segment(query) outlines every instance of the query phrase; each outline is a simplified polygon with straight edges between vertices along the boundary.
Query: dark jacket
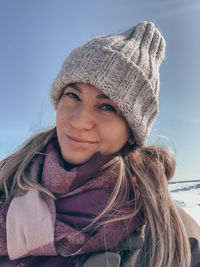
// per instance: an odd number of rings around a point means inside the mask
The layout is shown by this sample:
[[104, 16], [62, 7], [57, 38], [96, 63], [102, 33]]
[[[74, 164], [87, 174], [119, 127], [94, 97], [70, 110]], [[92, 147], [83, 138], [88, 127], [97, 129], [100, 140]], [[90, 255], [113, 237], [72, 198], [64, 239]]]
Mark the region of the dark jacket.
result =
[[[104, 253], [93, 254], [83, 263], [82, 267], [149, 267], [148, 263], [150, 251], [147, 250], [147, 242], [149, 245], [149, 231], [147, 226], [143, 235], [135, 233], [127, 239], [127, 251], [126, 248], [126, 242], [124, 243], [123, 252], [121, 253], [110, 252]], [[189, 239], [191, 250], [192, 256], [191, 267], [200, 267], [200, 227], [193, 218], [186, 213], [181, 207], [177, 207], [177, 209], [185, 227]], [[181, 267], [180, 265], [176, 267]]]

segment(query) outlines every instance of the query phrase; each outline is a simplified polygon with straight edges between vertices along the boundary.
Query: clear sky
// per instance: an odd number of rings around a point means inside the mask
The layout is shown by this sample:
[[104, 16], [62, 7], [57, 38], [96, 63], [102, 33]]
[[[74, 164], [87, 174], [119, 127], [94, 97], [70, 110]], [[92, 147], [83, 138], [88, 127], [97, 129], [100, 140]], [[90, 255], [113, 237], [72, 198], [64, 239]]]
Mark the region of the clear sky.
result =
[[189, 179], [200, 179], [200, 62], [200, 0], [82, 0], [0, 0], [0, 159], [12, 152], [29, 136], [42, 129], [55, 125], [55, 112], [50, 102], [49, 91], [50, 85], [57, 74], [63, 61], [72, 49], [83, 44], [94, 36], [113, 33], [119, 33], [132, 27], [142, 20], [153, 21], [163, 33], [166, 39], [167, 47], [167, 57], [161, 68], [160, 114], [154, 126], [147, 144], [158, 143], [168, 145], [174, 150], [177, 162], [177, 167], [174, 179], [182, 180]]

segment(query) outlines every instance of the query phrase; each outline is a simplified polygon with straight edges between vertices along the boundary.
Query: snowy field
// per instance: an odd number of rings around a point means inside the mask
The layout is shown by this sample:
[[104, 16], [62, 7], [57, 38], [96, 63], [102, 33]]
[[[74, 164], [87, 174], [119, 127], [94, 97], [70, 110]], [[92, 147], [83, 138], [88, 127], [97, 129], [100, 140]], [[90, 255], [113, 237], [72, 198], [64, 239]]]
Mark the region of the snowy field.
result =
[[196, 181], [191, 181], [177, 182], [173, 182], [169, 184], [169, 189], [171, 192], [173, 198], [176, 202], [179, 205], [189, 214], [200, 224], [200, 180]]

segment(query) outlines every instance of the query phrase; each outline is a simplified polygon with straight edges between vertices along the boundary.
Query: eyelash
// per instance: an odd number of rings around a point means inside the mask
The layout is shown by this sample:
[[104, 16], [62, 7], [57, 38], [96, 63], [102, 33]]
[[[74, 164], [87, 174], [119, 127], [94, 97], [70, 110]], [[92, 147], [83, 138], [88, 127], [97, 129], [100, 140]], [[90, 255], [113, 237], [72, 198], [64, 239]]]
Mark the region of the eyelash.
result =
[[[75, 98], [79, 99], [79, 97], [75, 94], [71, 92], [68, 92], [64, 94], [70, 97], [70, 98]], [[72, 96], [73, 94], [73, 97]]]
[[[107, 111], [117, 113], [117, 111], [112, 105], [105, 103], [104, 103], [99, 106], [104, 107], [106, 107], [104, 106], [109, 107], [109, 110], [104, 109], [102, 110]], [[65, 95], [71, 98], [76, 98], [74, 99], [80, 100], [80, 98], [75, 94], [71, 92], [67, 92], [66, 94], [65, 92]]]
[[[117, 113], [116, 109], [111, 105], [104, 103], [99, 106], [104, 107], [106, 106], [109, 107], [110, 110], [106, 110], [104, 111], [109, 111]], [[104, 109], [103, 108], [103, 110], [104, 110]]]

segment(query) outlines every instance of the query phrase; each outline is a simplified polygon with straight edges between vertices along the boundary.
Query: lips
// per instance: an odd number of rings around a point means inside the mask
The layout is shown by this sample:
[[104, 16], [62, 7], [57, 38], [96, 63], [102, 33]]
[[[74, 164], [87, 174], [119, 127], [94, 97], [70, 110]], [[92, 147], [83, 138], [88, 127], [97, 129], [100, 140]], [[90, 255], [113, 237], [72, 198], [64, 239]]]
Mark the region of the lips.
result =
[[66, 137], [70, 145], [74, 146], [72, 147], [83, 148], [87, 148], [96, 143], [98, 142], [94, 142], [89, 140], [84, 140], [77, 137], [71, 136], [65, 134]]
[[86, 143], [97, 143], [95, 142], [87, 140], [84, 140], [77, 137], [66, 135], [68, 138], [77, 142]]

